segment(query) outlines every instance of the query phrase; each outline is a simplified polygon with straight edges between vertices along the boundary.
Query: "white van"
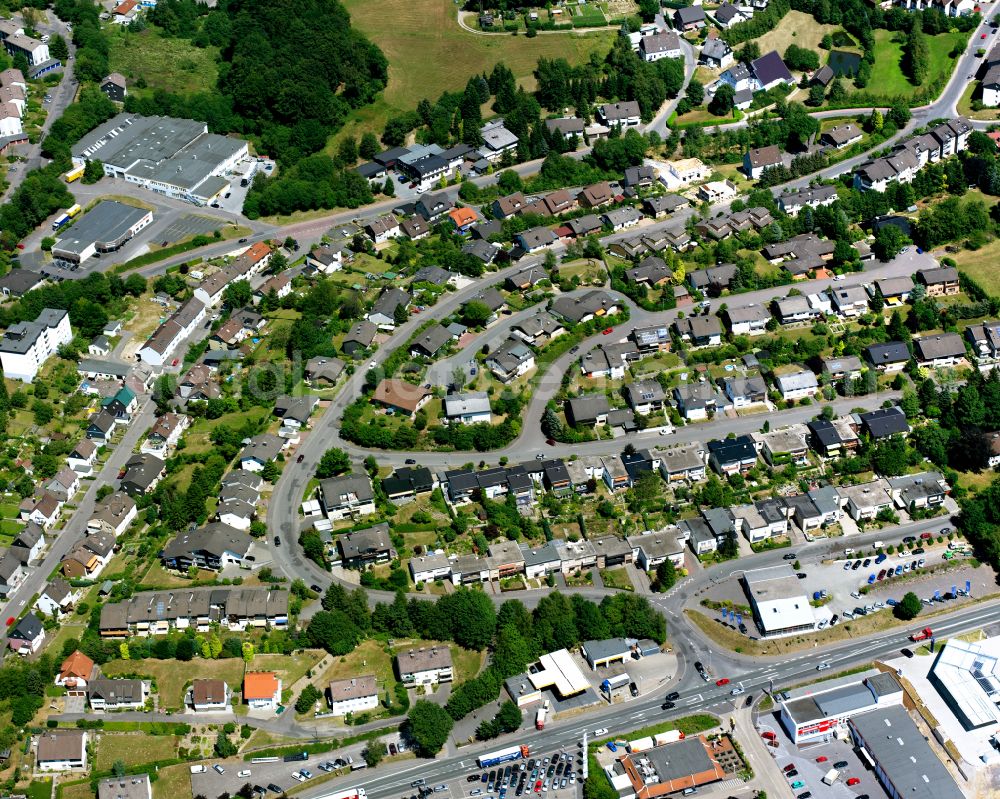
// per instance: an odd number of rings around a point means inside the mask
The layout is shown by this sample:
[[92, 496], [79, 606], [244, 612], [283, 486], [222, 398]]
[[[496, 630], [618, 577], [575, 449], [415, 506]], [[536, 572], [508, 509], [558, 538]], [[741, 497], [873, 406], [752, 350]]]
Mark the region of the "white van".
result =
[[191, 765], [190, 768], [190, 773], [194, 774], [203, 773], [207, 772], [207, 767], [204, 765]]

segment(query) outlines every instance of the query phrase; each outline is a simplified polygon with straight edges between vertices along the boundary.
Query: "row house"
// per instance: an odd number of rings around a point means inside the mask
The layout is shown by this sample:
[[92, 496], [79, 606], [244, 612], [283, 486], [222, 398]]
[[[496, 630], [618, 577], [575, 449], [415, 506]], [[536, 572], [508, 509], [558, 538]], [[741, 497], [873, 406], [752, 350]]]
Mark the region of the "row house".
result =
[[948, 157], [966, 149], [969, 136], [973, 129], [971, 123], [962, 116], [932, 128], [928, 133], [913, 137], [896, 146], [890, 155], [867, 162], [854, 173], [854, 185], [857, 189], [884, 191], [891, 182], [911, 182], [918, 169], [925, 165]]

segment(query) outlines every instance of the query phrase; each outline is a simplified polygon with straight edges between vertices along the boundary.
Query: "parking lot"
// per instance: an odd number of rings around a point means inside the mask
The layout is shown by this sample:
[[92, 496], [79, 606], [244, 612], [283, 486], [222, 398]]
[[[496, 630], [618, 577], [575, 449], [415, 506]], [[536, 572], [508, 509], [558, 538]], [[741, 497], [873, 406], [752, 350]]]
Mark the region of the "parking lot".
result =
[[[217, 796], [226, 791], [233, 796], [247, 783], [266, 789], [271, 785], [281, 790], [275, 791], [271, 788], [270, 793], [277, 795], [299, 785], [299, 781], [292, 777], [293, 772], [300, 772], [303, 768], [310, 772], [312, 779], [327, 774], [319, 765], [329, 762], [342, 761], [341, 773], [347, 773], [350, 767], [345, 758], [351, 757], [355, 766], [365, 763], [362, 754], [366, 744], [358, 743], [335, 751], [312, 756], [303, 761], [286, 762], [252, 763], [238, 758], [217, 762], [225, 771], [220, 775], [212, 763], [207, 763], [205, 772], [191, 774], [192, 795]], [[381, 739], [387, 744], [399, 745], [398, 732]]]
[[205, 216], [196, 214], [185, 214], [172, 222], [158, 233], [158, 241], [172, 244], [192, 236], [200, 234], [210, 234], [216, 230], [221, 229], [227, 222], [216, 217]]
[[[804, 784], [800, 787], [790, 789], [796, 797], [808, 790], [814, 799], [853, 799], [866, 795], [871, 799], [887, 799], [887, 794], [878, 782], [873, 772], [868, 769], [856, 753], [850, 741], [844, 741], [834, 738], [826, 742], [796, 747], [778, 722], [777, 714], [760, 717], [760, 729], [776, 732], [778, 747], [771, 749], [775, 757], [775, 766], [790, 786], [798, 781]], [[834, 785], [826, 785], [821, 779], [837, 764], [844, 762], [848, 765], [837, 768], [839, 775]], [[858, 779], [859, 783], [849, 786], [845, 783], [852, 779]], [[783, 770], [793, 765], [795, 774]]]
[[[533, 795], [549, 797], [556, 796], [562, 799], [576, 796], [578, 788], [581, 784], [582, 768], [580, 760], [572, 752], [554, 751], [545, 755], [477, 771], [467, 775], [461, 783], [453, 783], [437, 793], [445, 793], [453, 799], [501, 799]], [[435, 789], [440, 786], [427, 786]]]

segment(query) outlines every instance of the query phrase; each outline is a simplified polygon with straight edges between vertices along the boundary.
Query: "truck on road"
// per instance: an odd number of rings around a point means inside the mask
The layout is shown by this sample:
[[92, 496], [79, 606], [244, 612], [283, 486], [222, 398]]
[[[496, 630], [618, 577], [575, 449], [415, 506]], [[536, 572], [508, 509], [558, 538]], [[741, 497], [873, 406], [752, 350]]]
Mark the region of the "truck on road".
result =
[[910, 642], [917, 642], [927, 640], [933, 637], [933, 630], [929, 627], [924, 627], [921, 631], [913, 633], [909, 637]]
[[544, 729], [546, 716], [550, 709], [550, 704], [549, 700], [545, 700], [544, 704], [538, 709], [536, 713], [535, 726], [538, 731]]
[[822, 779], [822, 781], [824, 784], [832, 786], [839, 778], [839, 771], [836, 769], [832, 769], [826, 773]]
[[479, 756], [477, 760], [480, 768], [488, 768], [506, 762], [523, 758], [528, 758], [530, 753], [529, 745], [520, 745], [499, 750]]

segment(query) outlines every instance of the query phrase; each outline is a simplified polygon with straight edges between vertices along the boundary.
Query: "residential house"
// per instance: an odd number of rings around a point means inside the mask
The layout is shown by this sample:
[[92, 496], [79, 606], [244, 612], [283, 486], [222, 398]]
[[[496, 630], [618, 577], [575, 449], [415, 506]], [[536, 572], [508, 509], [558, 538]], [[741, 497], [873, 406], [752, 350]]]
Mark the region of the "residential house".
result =
[[735, 198], [738, 194], [738, 190], [734, 183], [728, 180], [722, 181], [713, 181], [705, 183], [698, 187], [697, 196], [699, 200], [713, 204], [726, 202]]
[[706, 419], [725, 405], [725, 401], [710, 382], [683, 383], [672, 390], [678, 410], [683, 417], [689, 421], [697, 421]]
[[610, 127], [618, 126], [623, 127], [637, 127], [641, 122], [641, 114], [638, 102], [634, 101], [624, 101], [620, 102], [605, 104], [598, 107], [597, 114], [600, 120], [606, 125]]
[[149, 684], [140, 679], [112, 679], [98, 678], [91, 681], [87, 687], [88, 702], [92, 711], [98, 712], [106, 710], [143, 710], [148, 696]]
[[396, 655], [396, 668], [401, 682], [406, 685], [431, 685], [443, 682], [451, 682], [453, 678], [453, 666], [450, 648], [446, 645], [409, 650]]
[[589, 394], [565, 400], [565, 411], [568, 423], [575, 427], [583, 426], [590, 427], [606, 423], [610, 408], [607, 398], [604, 394]]
[[934, 368], [954, 367], [966, 359], [965, 343], [961, 335], [957, 333], [943, 333], [918, 337], [913, 339], [914, 350], [917, 363], [922, 366]]
[[330, 704], [331, 715], [343, 716], [349, 713], [359, 713], [377, 707], [379, 702], [379, 694], [375, 675], [365, 675], [330, 682], [327, 688], [327, 698]]
[[86, 689], [90, 682], [99, 675], [99, 671], [91, 658], [79, 650], [75, 651], [64, 659], [55, 678], [55, 685], [66, 689], [69, 696], [86, 696]]
[[908, 348], [904, 342], [891, 342], [869, 345], [864, 351], [866, 360], [876, 369], [881, 372], [892, 373], [901, 371], [909, 361], [911, 356]]
[[880, 478], [870, 482], [856, 485], [846, 485], [838, 487], [838, 492], [842, 500], [844, 509], [850, 517], [856, 521], [870, 521], [875, 519], [880, 512], [893, 510], [893, 502], [889, 492], [890, 486], [887, 480]]
[[771, 315], [764, 306], [755, 304], [729, 308], [723, 314], [732, 335], [759, 335], [765, 333], [767, 322], [771, 319]]
[[1000, 356], [1000, 321], [991, 321], [987, 320], [979, 324], [973, 325], [966, 328], [966, 336], [972, 345], [975, 355], [979, 358], [995, 359]]
[[759, 180], [766, 169], [783, 165], [782, 153], [777, 145], [770, 145], [760, 148], [752, 148], [747, 151], [743, 160], [743, 171], [752, 180]]
[[98, 448], [92, 439], [84, 438], [77, 443], [67, 457], [67, 464], [73, 471], [84, 477], [92, 474], [94, 462], [97, 456]]
[[767, 91], [781, 84], [790, 85], [794, 84], [794, 79], [781, 57], [776, 51], [770, 51], [751, 62], [750, 67], [760, 90]]
[[422, 332], [410, 345], [410, 354], [414, 357], [434, 358], [452, 339], [451, 334], [439, 324], [434, 324]]
[[348, 258], [352, 254], [346, 245], [321, 245], [313, 248], [306, 257], [305, 265], [323, 274], [330, 274], [343, 268], [346, 253]]
[[699, 5], [686, 6], [676, 9], [673, 14], [674, 26], [676, 29], [685, 32], [704, 28], [706, 23], [704, 9]]
[[808, 322], [819, 316], [819, 311], [810, 303], [809, 298], [803, 295], [792, 295], [784, 298], [776, 299], [773, 304], [779, 322], [783, 325]]
[[188, 694], [190, 707], [195, 713], [210, 712], [226, 712], [231, 710], [231, 690], [226, 681], [221, 679], [195, 679], [192, 684]]
[[652, 62], [665, 58], [682, 58], [682, 53], [679, 38], [675, 32], [668, 31], [641, 37], [639, 45], [639, 54], [644, 61]]
[[938, 508], [943, 504], [946, 497], [950, 492], [951, 488], [940, 472], [923, 472], [888, 479], [890, 497], [898, 508], [910, 511], [917, 509]]
[[443, 403], [444, 417], [451, 423], [471, 424], [480, 423], [492, 423], [492, 417], [489, 397], [486, 392], [471, 392], [459, 394], [450, 394], [445, 397]]
[[337, 537], [337, 548], [339, 556], [339, 563], [346, 568], [364, 569], [375, 564], [388, 562], [394, 558], [396, 554], [390, 538], [388, 524], [382, 523], [360, 530], [350, 531]]
[[861, 377], [864, 366], [859, 356], [843, 356], [822, 358], [822, 373], [834, 381], [845, 380], [852, 381]]
[[813, 208], [828, 206], [837, 200], [837, 194], [836, 187], [831, 185], [821, 185], [816, 187], [793, 190], [787, 190], [781, 193], [777, 199], [780, 210], [790, 216], [795, 217], [806, 207]]
[[10, 627], [7, 635], [9, 648], [14, 652], [22, 656], [29, 656], [39, 651], [45, 638], [45, 633], [42, 623], [33, 612], [29, 612]]
[[59, 347], [70, 342], [73, 336], [68, 311], [61, 309], [44, 308], [34, 321], [22, 321], [11, 324], [0, 338], [0, 361], [4, 377], [31, 383], [45, 362], [58, 351]]
[[58, 498], [48, 491], [42, 490], [38, 495], [34, 495], [23, 500], [19, 507], [19, 513], [21, 520], [34, 522], [46, 530], [56, 522], [63, 504]]
[[602, 182], [585, 187], [578, 195], [577, 199], [579, 206], [586, 208], [597, 208], [608, 204], [614, 201], [615, 197], [608, 182]]
[[396, 413], [412, 419], [416, 412], [430, 401], [433, 396], [431, 390], [397, 379], [383, 379], [376, 388], [372, 396], [372, 401]]
[[103, 532], [118, 537], [124, 532], [136, 517], [138, 512], [136, 503], [128, 494], [118, 491], [106, 496], [96, 504], [87, 525], [88, 535], [94, 532]]
[[42, 591], [34, 606], [47, 616], [59, 618], [63, 614], [72, 610], [75, 598], [72, 590], [66, 581], [58, 577], [51, 580]]
[[858, 414], [858, 420], [863, 430], [874, 440], [878, 440], [901, 434], [905, 435], [911, 431], [905, 415], [897, 405], [887, 408], [881, 408], [874, 411]]
[[395, 216], [391, 214], [386, 214], [375, 219], [365, 225], [364, 231], [369, 238], [376, 244], [380, 244], [397, 237], [401, 235], [401, 230], [399, 222]]
[[814, 396], [819, 390], [817, 378], [813, 372], [806, 370], [800, 370], [790, 373], [775, 376], [775, 381], [777, 388], [786, 402], [798, 400]]
[[602, 378], [623, 379], [627, 361], [638, 358], [638, 349], [632, 341], [625, 341], [611, 344], [603, 344], [585, 354], [581, 359], [581, 372], [590, 379]]
[[402, 289], [396, 288], [387, 288], [377, 299], [367, 317], [368, 321], [373, 322], [379, 329], [394, 330], [396, 323], [396, 317], [399, 309], [406, 310], [410, 303], [411, 299], [410, 295]]
[[848, 420], [839, 419], [831, 420], [821, 420], [808, 421], [807, 426], [810, 433], [812, 446], [824, 457], [838, 457], [857, 448], [859, 443], [858, 435]]
[[549, 311], [573, 325], [589, 321], [594, 318], [614, 314], [618, 311], [618, 300], [607, 291], [598, 289], [575, 297], [562, 294], [550, 303]]
[[737, 376], [725, 378], [723, 382], [723, 390], [733, 407], [738, 409], [765, 402], [767, 398], [767, 387], [762, 377], [758, 375], [750, 375], [745, 377]]
[[660, 461], [660, 473], [668, 483], [683, 482], [691, 483], [698, 482], [705, 479], [705, 448], [700, 444], [688, 444], [683, 446], [657, 451]]
[[354, 324], [341, 342], [341, 350], [350, 357], [357, 357], [370, 347], [378, 330], [377, 326], [369, 320], [361, 320]]
[[869, 298], [865, 289], [860, 286], [831, 288], [830, 295], [833, 308], [839, 316], [850, 318], [862, 315], [869, 310]]
[[531, 253], [536, 252], [557, 242], [557, 238], [550, 228], [543, 226], [539, 226], [518, 233], [515, 237], [516, 243], [527, 253]]
[[253, 437], [245, 446], [238, 457], [241, 469], [256, 473], [260, 473], [268, 463], [274, 461], [284, 448], [286, 442], [279, 437], [272, 434], [264, 433]]
[[711, 175], [711, 168], [699, 159], [695, 157], [666, 162], [670, 178], [668, 185], [671, 183], [686, 186], [707, 180]]
[[846, 124], [837, 125], [822, 133], [820, 139], [820, 143], [832, 146], [838, 149], [842, 149], [861, 141], [863, 135], [861, 129], [853, 123], [844, 123]]
[[540, 311], [535, 314], [515, 323], [511, 329], [512, 335], [522, 339], [525, 343], [536, 347], [541, 346], [566, 332], [562, 324], [546, 311]]
[[689, 200], [680, 195], [674, 194], [669, 194], [646, 198], [643, 201], [643, 210], [651, 217], [658, 219], [675, 212], [679, 209], [689, 205]]
[[650, 379], [626, 384], [622, 390], [622, 394], [635, 413], [644, 416], [663, 409], [666, 403], [666, 395], [663, 388], [657, 380]]
[[78, 770], [86, 770], [88, 761], [87, 747], [90, 734], [85, 730], [61, 729], [50, 729], [39, 734], [35, 746], [35, 766], [38, 771], [47, 772]]
[[275, 711], [281, 703], [282, 681], [274, 672], [247, 672], [244, 676], [242, 697], [243, 701], [252, 710]]
[[46, 490], [64, 502], [68, 501], [76, 494], [80, 487], [80, 477], [76, 471], [66, 466], [59, 470], [46, 486]]
[[370, 515], [375, 512], [374, 493], [370, 478], [364, 473], [354, 473], [321, 480], [318, 489], [318, 496], [323, 510], [328, 518], [335, 521], [347, 518], [356, 518], [360, 516]]
[[629, 206], [625, 206], [608, 211], [602, 214], [601, 218], [607, 226], [616, 232], [636, 226], [643, 217], [642, 213], [636, 208]]
[[485, 364], [495, 377], [505, 384], [509, 383], [522, 376], [535, 366], [534, 353], [520, 339], [509, 337], [497, 348], [488, 355]]
[[936, 268], [918, 270], [917, 275], [918, 282], [925, 286], [927, 296], [951, 296], [959, 293], [960, 289], [959, 273], [956, 267], [938, 267]]
[[147, 436], [140, 449], [141, 452], [159, 455], [168, 454], [175, 448], [181, 436], [190, 424], [190, 419], [186, 415], [173, 412], [168, 412], [158, 418]]
[[165, 471], [165, 461], [154, 455], [146, 453], [140, 453], [132, 456], [126, 461], [125, 470], [120, 483], [121, 490], [133, 497], [148, 493], [154, 489]]
[[721, 475], [725, 476], [749, 471], [757, 463], [757, 450], [752, 438], [745, 434], [731, 438], [709, 441], [707, 446], [709, 454], [709, 465]]
[[717, 346], [721, 344], [722, 331], [719, 319], [714, 316], [690, 316], [674, 321], [674, 328], [680, 338], [694, 347]]
[[763, 433], [752, 433], [751, 435], [769, 465], [782, 467], [790, 463], [798, 465], [805, 465], [808, 461], [808, 445], [809, 429], [803, 424], [795, 424]]
[[670, 351], [672, 344], [669, 329], [664, 325], [643, 328], [635, 328], [630, 332], [629, 337], [636, 346], [638, 353], [643, 354], [662, 351]]
[[685, 568], [685, 557], [684, 550], [687, 539], [678, 527], [671, 526], [657, 531], [647, 531], [627, 538], [626, 542], [631, 547], [634, 561], [640, 568], [648, 572], [656, 569], [662, 563], [670, 559], [676, 569]]
[[732, 65], [734, 61], [733, 51], [723, 39], [718, 37], [714, 38], [709, 38], [703, 45], [699, 54], [699, 63], [704, 65], [712, 69], [723, 70]]

